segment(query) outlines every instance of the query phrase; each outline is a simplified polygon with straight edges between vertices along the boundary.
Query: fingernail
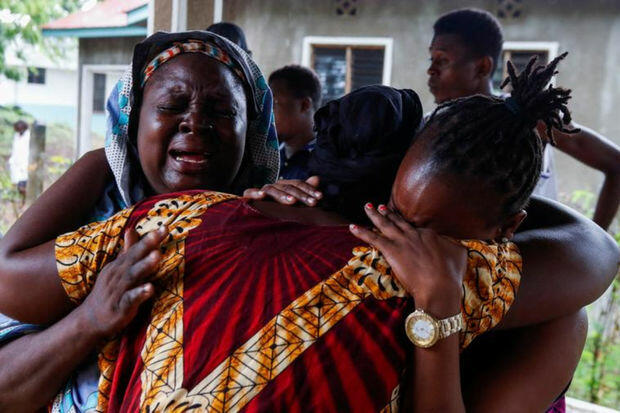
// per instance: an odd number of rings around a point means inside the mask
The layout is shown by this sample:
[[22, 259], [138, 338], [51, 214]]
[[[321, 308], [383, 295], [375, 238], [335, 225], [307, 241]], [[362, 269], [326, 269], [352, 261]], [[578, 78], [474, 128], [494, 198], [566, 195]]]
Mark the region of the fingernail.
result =
[[373, 209], [374, 207], [372, 203], [366, 203], [365, 206], [368, 209]]
[[167, 227], [164, 225], [163, 225], [159, 227], [157, 231], [161, 234], [165, 234], [167, 231]]
[[385, 205], [381, 204], [380, 206], [379, 204], [378, 210], [383, 212], [387, 210], [387, 207]]
[[256, 193], [260, 196], [263, 196], [265, 194], [264, 191], [259, 191]]
[[349, 226], [350, 230], [354, 231], [358, 229], [358, 226], [354, 224], [350, 224]]
[[316, 202], [317, 201], [313, 198], [308, 198], [307, 201], [309, 204], [315, 204]]
[[313, 195], [318, 198], [320, 198], [322, 195], [322, 193], [320, 192], [315, 192]]
[[294, 197], [292, 196], [287, 196], [286, 199], [288, 201], [293, 201], [294, 199]]

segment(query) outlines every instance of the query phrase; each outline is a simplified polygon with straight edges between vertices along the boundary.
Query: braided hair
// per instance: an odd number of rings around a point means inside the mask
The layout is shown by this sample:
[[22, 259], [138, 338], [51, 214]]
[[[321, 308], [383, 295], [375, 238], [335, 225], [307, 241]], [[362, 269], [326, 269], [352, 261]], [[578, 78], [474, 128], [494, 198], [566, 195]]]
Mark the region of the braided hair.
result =
[[[534, 67], [536, 57], [532, 58], [522, 72], [517, 75], [512, 63], [508, 61], [508, 76], [501, 86], [512, 85], [512, 93], [507, 99], [477, 95], [458, 99], [439, 105], [428, 120], [424, 133], [430, 130], [434, 138], [429, 141], [431, 156], [436, 167], [466, 178], [474, 178], [490, 189], [502, 195], [501, 218], [507, 217], [517, 212], [525, 206], [541, 174], [544, 144], [555, 144], [553, 137], [553, 128], [566, 133], [578, 132], [563, 126], [570, 123], [571, 116], [567, 106], [571, 91], [567, 89], [546, 86], [557, 72], [555, 67], [568, 53], [564, 53], [545, 66]], [[538, 121], [544, 122], [547, 129], [548, 142], [535, 131]]]

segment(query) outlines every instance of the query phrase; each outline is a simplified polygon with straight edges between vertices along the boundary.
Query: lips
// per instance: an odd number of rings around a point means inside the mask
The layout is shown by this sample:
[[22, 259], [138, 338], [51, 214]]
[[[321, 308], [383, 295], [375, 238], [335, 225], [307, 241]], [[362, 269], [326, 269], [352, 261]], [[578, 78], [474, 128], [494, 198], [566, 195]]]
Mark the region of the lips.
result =
[[181, 162], [186, 162], [194, 164], [201, 164], [206, 163], [211, 156], [211, 154], [207, 152], [191, 152], [171, 150], [170, 154], [176, 161]]
[[209, 168], [210, 161], [215, 154], [215, 152], [198, 148], [178, 148], [169, 150], [168, 154], [174, 169], [182, 173], [189, 174], [193, 174], [203, 172]]

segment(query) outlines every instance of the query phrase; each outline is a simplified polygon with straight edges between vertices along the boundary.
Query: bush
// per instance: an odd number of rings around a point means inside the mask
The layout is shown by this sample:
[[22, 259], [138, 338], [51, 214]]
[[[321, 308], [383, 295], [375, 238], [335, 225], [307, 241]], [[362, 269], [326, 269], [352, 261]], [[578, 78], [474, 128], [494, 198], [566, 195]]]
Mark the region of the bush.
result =
[[[614, 408], [620, 408], [620, 280], [616, 279], [606, 294], [601, 299], [587, 307], [589, 322], [588, 335], [582, 356], [574, 376], [568, 395], [579, 399]], [[587, 191], [576, 191], [572, 194], [569, 204], [588, 216], [592, 217], [595, 195]], [[620, 247], [620, 232], [614, 236]]]

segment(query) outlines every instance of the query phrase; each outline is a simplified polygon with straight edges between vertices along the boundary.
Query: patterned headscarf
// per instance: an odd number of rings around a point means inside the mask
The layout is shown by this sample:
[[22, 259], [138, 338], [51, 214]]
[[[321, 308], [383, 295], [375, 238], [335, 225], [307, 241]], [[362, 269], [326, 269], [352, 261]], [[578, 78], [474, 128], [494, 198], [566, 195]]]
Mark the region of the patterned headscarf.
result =
[[248, 123], [244, 157], [239, 171], [233, 183], [233, 190], [239, 193], [250, 187], [258, 187], [276, 180], [279, 168], [278, 145], [272, 107], [273, 101], [271, 92], [259, 68], [247, 53], [231, 42], [213, 33], [202, 31], [175, 33], [157, 32], [135, 46], [132, 65], [123, 75], [108, 99], [107, 106], [108, 113], [105, 152], [124, 206], [129, 206], [145, 197], [145, 181], [138, 159], [136, 140], [138, 125], [139, 111], [142, 101], [143, 86], [150, 75], [164, 62], [183, 53], [200, 52], [226, 65], [243, 83], [248, 101]]

